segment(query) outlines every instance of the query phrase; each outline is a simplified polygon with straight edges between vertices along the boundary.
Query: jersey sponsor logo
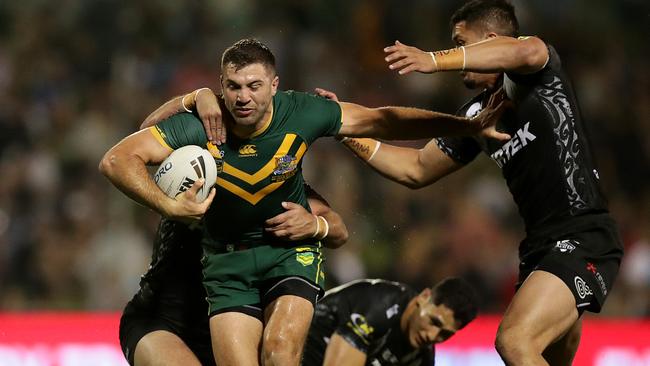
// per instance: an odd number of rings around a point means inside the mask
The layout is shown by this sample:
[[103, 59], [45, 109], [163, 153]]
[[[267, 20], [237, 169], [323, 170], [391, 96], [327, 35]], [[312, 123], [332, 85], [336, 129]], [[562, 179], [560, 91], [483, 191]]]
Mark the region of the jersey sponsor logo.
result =
[[366, 338], [374, 332], [374, 328], [368, 324], [367, 320], [363, 315], [356, 313], [352, 313], [350, 316], [350, 320], [345, 324], [365, 342], [363, 343], [369, 344], [369, 340]]
[[593, 274], [597, 281], [599, 285], [599, 287], [603, 295], [607, 295], [608, 292], [606, 284], [604, 279], [594, 264], [590, 262], [588, 262], [586, 268], [589, 271]]
[[499, 167], [503, 167], [512, 157], [524, 148], [531, 142], [535, 140], [536, 136], [529, 131], [530, 122], [527, 122], [523, 127], [516, 131], [516, 134], [498, 150], [491, 154], [491, 158], [496, 162]]
[[579, 243], [577, 241], [573, 240], [560, 240], [562, 241], [557, 241], [554, 249], [557, 251], [564, 253], [570, 253], [574, 251], [576, 247]]
[[584, 298], [589, 295], [593, 295], [593, 293], [587, 284], [581, 277], [577, 276], [574, 277], [574, 282], [577, 292], [578, 296], [582, 299], [586, 299]]
[[251, 144], [247, 144], [242, 146], [241, 146], [238, 151], [239, 155], [237, 156], [242, 157], [252, 157], [257, 156], [257, 149], [256, 145]]
[[399, 304], [394, 304], [394, 305], [387, 309], [386, 312], [386, 316], [388, 320], [399, 313]]
[[271, 176], [271, 182], [285, 181], [295, 175], [297, 171], [298, 159], [295, 157], [287, 154], [283, 156], [276, 158], [276, 166]]

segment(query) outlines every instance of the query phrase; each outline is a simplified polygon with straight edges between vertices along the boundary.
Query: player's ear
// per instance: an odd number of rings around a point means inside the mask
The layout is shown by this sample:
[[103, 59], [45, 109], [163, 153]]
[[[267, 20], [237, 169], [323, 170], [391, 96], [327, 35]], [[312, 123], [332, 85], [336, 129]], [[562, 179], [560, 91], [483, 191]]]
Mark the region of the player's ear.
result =
[[421, 304], [425, 304], [431, 301], [432, 293], [431, 288], [426, 287], [418, 296], [418, 302]]
[[492, 39], [498, 36], [499, 35], [494, 32], [490, 32], [486, 35], [486, 39]]
[[271, 84], [272, 90], [272, 95], [275, 95], [277, 91], [277, 89], [279, 85], [279, 76], [276, 75], [273, 79]]

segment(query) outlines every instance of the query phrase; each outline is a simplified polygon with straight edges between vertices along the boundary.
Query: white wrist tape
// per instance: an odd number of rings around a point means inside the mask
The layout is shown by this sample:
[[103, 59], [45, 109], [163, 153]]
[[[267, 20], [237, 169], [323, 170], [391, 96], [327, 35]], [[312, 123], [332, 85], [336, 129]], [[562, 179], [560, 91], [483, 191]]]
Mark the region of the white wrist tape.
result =
[[371, 161], [379, 149], [381, 142], [379, 141], [378, 140], [374, 150], [370, 156], [367, 161]]
[[320, 230], [320, 223], [319, 216], [313, 215], [315, 217], [316, 221], [316, 229], [312, 237], [313, 238], [317, 237], [318, 234]]
[[434, 63], [435, 69], [437, 70], [439, 69], [437, 61], [433, 52], [429, 52], [429, 54], [431, 57]]
[[466, 53], [465, 48], [464, 46], [460, 46], [461, 49], [463, 53], [463, 58], [462, 71], [464, 71], [466, 67]]
[[318, 216], [323, 220], [325, 226], [325, 230], [321, 238], [319, 239], [323, 239], [327, 237], [329, 232], [329, 224], [327, 220], [322, 216]]
[[187, 112], [190, 113], [192, 113], [192, 111], [186, 107], [185, 101], [185, 98], [191, 94], [192, 93], [189, 93], [184, 96], [183, 97], [181, 101], [182, 108]]

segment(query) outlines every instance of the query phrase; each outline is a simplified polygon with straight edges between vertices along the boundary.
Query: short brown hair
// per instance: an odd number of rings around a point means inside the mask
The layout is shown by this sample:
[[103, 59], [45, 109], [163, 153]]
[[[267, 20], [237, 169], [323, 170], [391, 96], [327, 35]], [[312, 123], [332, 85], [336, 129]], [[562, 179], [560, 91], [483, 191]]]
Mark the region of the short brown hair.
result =
[[269, 48], [257, 39], [248, 38], [240, 40], [225, 50], [222, 56], [221, 64], [221, 68], [231, 63], [235, 68], [237, 70], [254, 63], [261, 63], [275, 73], [275, 57]]

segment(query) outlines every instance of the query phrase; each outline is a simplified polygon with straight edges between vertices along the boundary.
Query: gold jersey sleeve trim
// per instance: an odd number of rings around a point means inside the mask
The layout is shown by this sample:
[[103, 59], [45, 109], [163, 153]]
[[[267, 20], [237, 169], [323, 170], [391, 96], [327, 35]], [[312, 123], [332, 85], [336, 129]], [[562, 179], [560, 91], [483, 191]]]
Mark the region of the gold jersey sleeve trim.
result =
[[148, 128], [149, 130], [158, 142], [163, 146], [173, 151], [175, 149], [173, 149], [169, 146], [165, 140], [164, 134], [157, 126], [153, 126]]

